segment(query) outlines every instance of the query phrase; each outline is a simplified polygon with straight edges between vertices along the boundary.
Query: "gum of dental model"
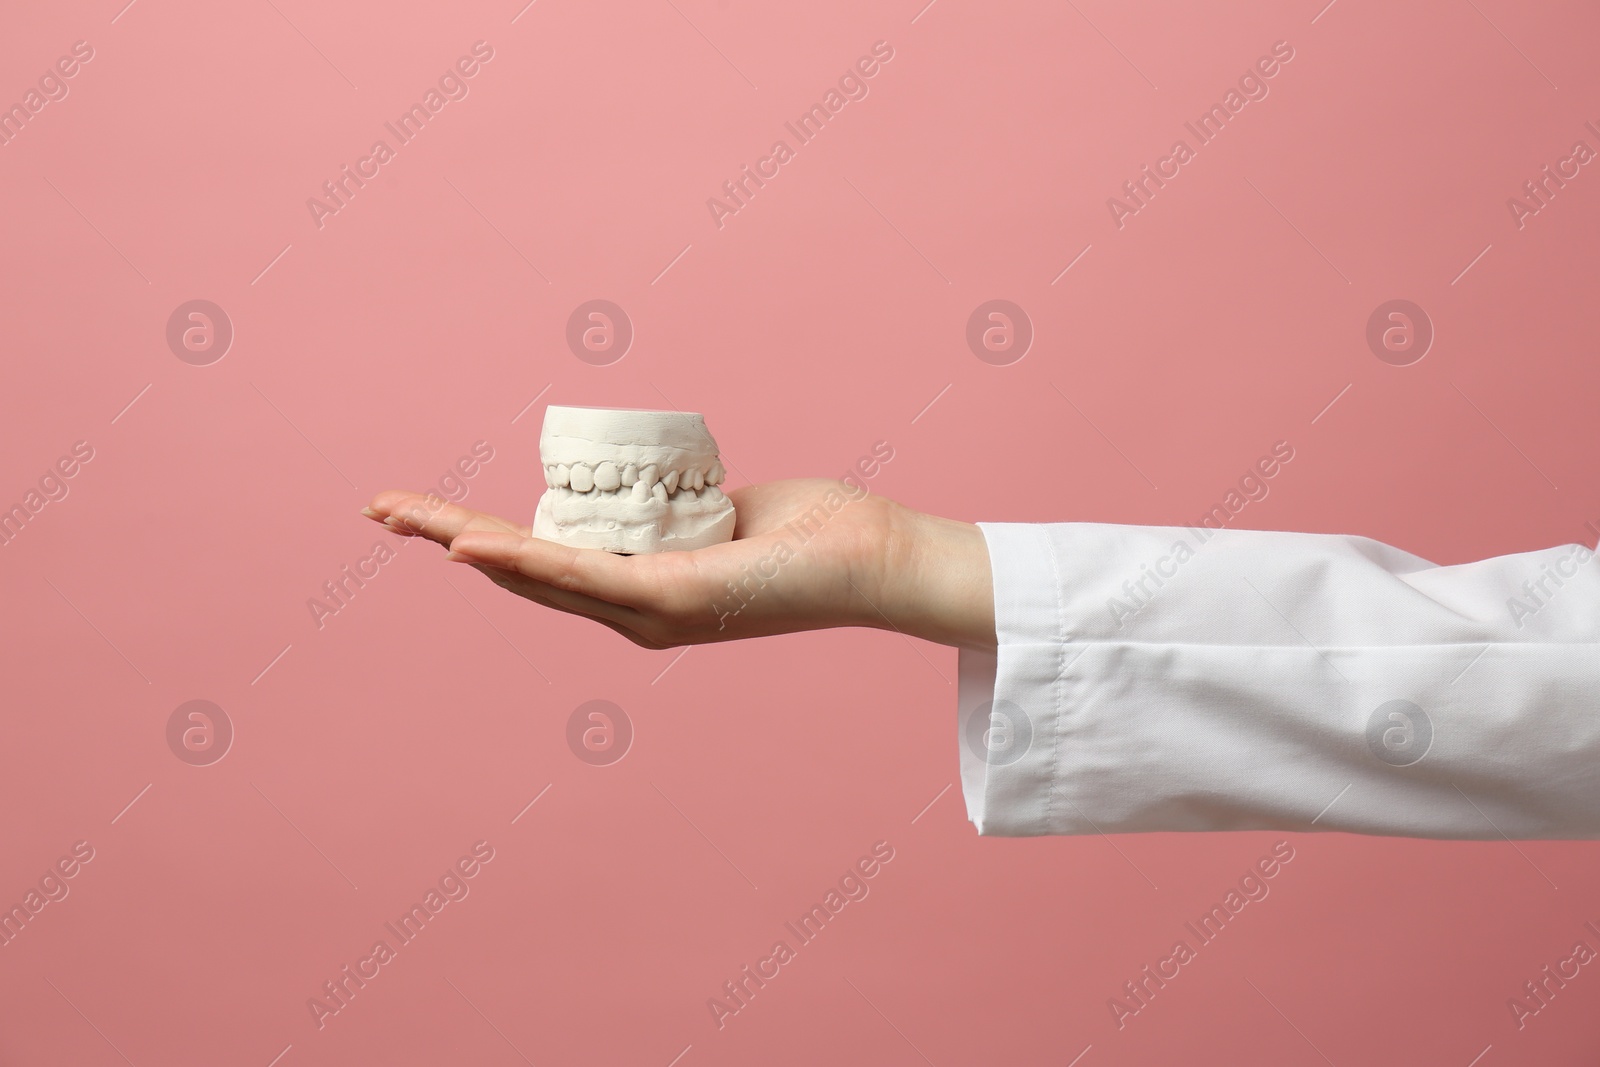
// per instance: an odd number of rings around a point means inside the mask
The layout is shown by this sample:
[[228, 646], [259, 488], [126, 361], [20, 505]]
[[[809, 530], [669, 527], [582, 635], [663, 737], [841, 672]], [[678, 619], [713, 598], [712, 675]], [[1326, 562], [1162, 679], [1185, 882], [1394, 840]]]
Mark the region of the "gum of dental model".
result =
[[696, 549], [731, 540], [735, 521], [734, 505], [719, 487], [726, 474], [701, 414], [684, 412], [551, 406], [546, 411], [539, 444], [546, 488], [538, 504], [532, 526], [533, 536], [579, 547], [629, 554]]

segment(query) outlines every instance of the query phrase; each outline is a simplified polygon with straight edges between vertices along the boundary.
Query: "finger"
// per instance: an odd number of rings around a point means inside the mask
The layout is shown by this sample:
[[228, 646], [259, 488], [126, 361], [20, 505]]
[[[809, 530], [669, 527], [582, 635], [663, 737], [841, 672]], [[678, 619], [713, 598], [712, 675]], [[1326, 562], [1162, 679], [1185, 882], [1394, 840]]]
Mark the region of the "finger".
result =
[[442, 500], [437, 496], [390, 490], [379, 494], [363, 512], [401, 534], [419, 534], [442, 544], [447, 544], [455, 537], [468, 530], [479, 530], [514, 533], [526, 537], [529, 527]]
[[573, 548], [542, 539], [469, 530], [451, 541], [449, 559], [505, 567], [550, 587], [628, 608], [648, 616], [660, 610], [663, 603], [659, 556], [622, 556], [599, 550]]
[[[631, 626], [625, 624], [617, 614], [628, 609], [557, 590], [524, 577], [516, 572], [486, 565], [472, 564], [473, 568], [486, 576], [499, 587], [546, 607], [594, 621], [614, 631], [640, 646], [652, 649], [672, 647], [648, 637]], [[598, 606], [599, 610], [587, 610], [584, 602]]]
[[[553, 586], [525, 576], [518, 571], [485, 564], [469, 564], [501, 587], [542, 604], [568, 613], [581, 615], [636, 630], [649, 624], [648, 618], [635, 609]], [[454, 562], [468, 562], [463, 559]]]

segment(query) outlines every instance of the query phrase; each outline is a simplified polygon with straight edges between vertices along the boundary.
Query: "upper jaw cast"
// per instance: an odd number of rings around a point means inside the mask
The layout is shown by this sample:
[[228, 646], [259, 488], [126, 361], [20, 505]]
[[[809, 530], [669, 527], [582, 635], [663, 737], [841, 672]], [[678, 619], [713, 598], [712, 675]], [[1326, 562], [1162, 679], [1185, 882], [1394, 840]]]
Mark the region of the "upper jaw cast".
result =
[[734, 523], [733, 505], [719, 487], [726, 475], [714, 441], [699, 413], [552, 406], [547, 409], [539, 447], [546, 485], [533, 521], [533, 535], [573, 545], [629, 553], [698, 548], [730, 540]]

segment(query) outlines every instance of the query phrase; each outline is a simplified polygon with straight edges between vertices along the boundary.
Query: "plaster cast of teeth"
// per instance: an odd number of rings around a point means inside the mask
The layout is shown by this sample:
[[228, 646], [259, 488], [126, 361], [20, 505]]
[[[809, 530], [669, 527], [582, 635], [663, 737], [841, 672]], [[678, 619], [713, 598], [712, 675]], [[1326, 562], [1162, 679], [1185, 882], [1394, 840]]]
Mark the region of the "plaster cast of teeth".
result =
[[732, 503], [719, 486], [726, 474], [702, 415], [684, 412], [549, 406], [546, 411], [539, 447], [547, 489], [539, 500], [532, 527], [533, 536], [573, 546], [629, 554], [695, 549], [731, 540], [736, 519]]

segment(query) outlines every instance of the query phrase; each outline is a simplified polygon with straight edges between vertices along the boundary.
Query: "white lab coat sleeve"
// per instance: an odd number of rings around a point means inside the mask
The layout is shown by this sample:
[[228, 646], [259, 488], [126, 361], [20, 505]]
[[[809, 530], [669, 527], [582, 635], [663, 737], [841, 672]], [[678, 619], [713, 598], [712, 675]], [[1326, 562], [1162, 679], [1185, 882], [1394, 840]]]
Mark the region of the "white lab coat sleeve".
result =
[[1078, 523], [1048, 524], [981, 523], [993, 569], [997, 643], [994, 652], [962, 650], [959, 659], [960, 768], [968, 815], [980, 834], [1010, 836], [1165, 831], [1274, 829], [1462, 839], [1600, 838], [1600, 567], [1591, 548], [1576, 544], [1443, 567], [1368, 538], [1339, 535]]

